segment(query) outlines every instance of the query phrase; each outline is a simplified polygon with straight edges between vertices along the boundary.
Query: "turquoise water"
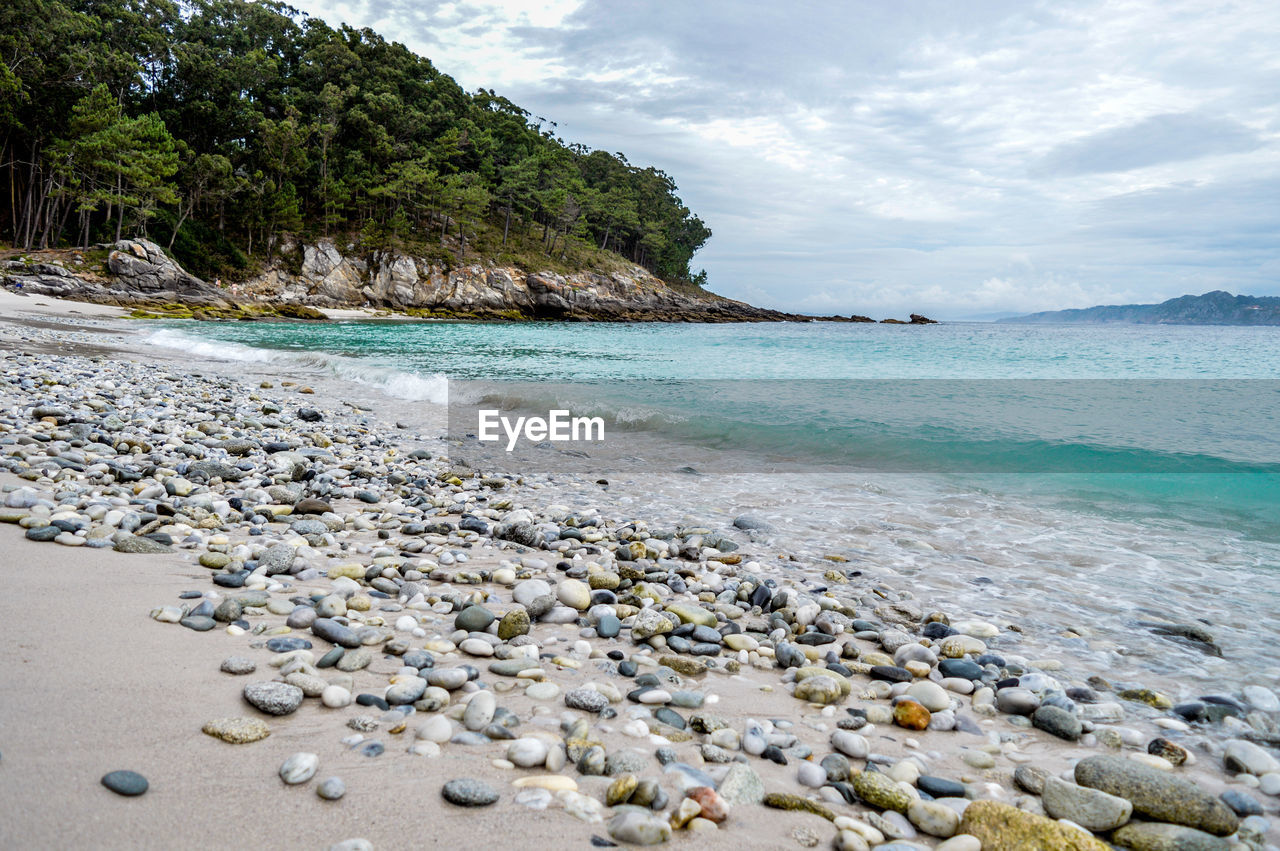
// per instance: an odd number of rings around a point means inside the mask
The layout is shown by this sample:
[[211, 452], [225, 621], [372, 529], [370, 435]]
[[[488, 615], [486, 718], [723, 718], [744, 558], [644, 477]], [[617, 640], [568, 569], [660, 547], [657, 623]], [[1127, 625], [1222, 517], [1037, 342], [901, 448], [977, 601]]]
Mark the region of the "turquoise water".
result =
[[329, 352], [425, 375], [441, 373], [455, 379], [574, 380], [587, 379], [718, 379], [1099, 378], [1280, 378], [1280, 328], [1154, 326], [1029, 326], [964, 323], [922, 327], [819, 323], [704, 325], [669, 324], [348, 322], [311, 325], [292, 323], [172, 323], [184, 333], [256, 347], [299, 352]]
[[[375, 403], [378, 413], [416, 428], [448, 401], [452, 437], [475, 428], [453, 415], [484, 404], [520, 414], [560, 407], [606, 419], [610, 440], [576, 454], [539, 446], [508, 456], [498, 449], [479, 459], [485, 471], [533, 473], [553, 485], [526, 496], [560, 504], [590, 506], [655, 523], [679, 523], [690, 516], [727, 527], [738, 512], [760, 513], [779, 530], [770, 545], [789, 554], [787, 567], [821, 585], [826, 553], [841, 553], [871, 581], [906, 582], [921, 599], [943, 599], [961, 611], [1026, 628], [1006, 650], [1036, 656], [1068, 655], [1115, 680], [1129, 677], [1182, 697], [1230, 681], [1280, 679], [1267, 650], [1280, 634], [1280, 410], [1280, 329], [1226, 327], [949, 325], [908, 327], [833, 324], [671, 325], [351, 322], [326, 324], [173, 322], [161, 324], [148, 341], [192, 359], [231, 362], [231, 370], [329, 383]], [[1217, 659], [1147, 634], [1140, 624], [1152, 618], [1208, 622], [1227, 652]], [[1100, 636], [1083, 644], [1064, 630], [1083, 623]]]
[[[1170, 326], [1023, 326], [970, 323], [920, 327], [816, 323], [751, 324], [747, 325], [351, 322], [316, 325], [293, 323], [172, 323], [158, 341], [215, 356], [259, 360], [295, 356], [302, 365], [378, 386], [399, 399], [444, 401], [442, 375], [454, 382], [453, 398], [487, 396], [458, 381], [512, 382], [496, 397], [506, 407], [534, 411], [565, 407], [580, 415], [603, 415], [611, 434], [645, 432], [711, 450], [753, 450], [764, 458], [865, 471], [935, 473], [1118, 516], [1163, 518], [1224, 527], [1246, 536], [1280, 540], [1280, 381], [1280, 329]], [[235, 344], [198, 346], [192, 338]]]

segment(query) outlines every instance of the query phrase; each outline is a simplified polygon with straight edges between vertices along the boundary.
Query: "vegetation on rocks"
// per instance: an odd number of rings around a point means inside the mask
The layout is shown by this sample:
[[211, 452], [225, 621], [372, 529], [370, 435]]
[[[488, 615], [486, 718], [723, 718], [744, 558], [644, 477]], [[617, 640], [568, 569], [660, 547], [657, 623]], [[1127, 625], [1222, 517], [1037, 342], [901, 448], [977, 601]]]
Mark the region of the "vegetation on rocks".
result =
[[0, 192], [11, 201], [0, 209], [0, 230], [20, 249], [92, 244], [136, 234], [154, 239], [200, 278], [244, 279], [272, 263], [283, 245], [335, 236], [368, 253], [393, 249], [438, 263], [472, 263], [478, 256], [504, 265], [564, 271], [636, 262], [663, 279], [699, 287], [706, 275], [689, 270], [690, 258], [711, 235], [705, 224], [684, 205], [669, 174], [558, 138], [554, 121], [538, 117], [491, 90], [466, 91], [429, 61], [367, 29], [336, 28], [280, 3], [233, 0], [15, 0], [0, 8]]

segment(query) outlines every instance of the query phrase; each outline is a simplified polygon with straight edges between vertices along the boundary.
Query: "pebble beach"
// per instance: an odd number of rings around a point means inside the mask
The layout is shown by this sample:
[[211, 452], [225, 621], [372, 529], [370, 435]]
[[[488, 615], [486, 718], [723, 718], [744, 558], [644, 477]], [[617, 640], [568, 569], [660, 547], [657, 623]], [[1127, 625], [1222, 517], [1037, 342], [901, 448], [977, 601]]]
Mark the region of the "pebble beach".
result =
[[[982, 619], [884, 572], [864, 573], [838, 559], [796, 566], [763, 518], [745, 511], [728, 524], [691, 516], [669, 525], [586, 487], [561, 493], [546, 475], [471, 468], [459, 459], [435, 421], [406, 420], [395, 404], [246, 363], [199, 362], [142, 344], [143, 323], [121, 320], [113, 309], [3, 293], [0, 297], [0, 527], [9, 650], [0, 657], [6, 699], [0, 702], [0, 845], [7, 847], [258, 847], [338, 849], [464, 847], [499, 841], [527, 848], [665, 845], [690, 848], [983, 849], [1275, 849], [1280, 839], [1279, 681], [1221, 682], [1193, 700], [1171, 698], [1159, 682], [1117, 682], [1069, 657], [1031, 659], [1018, 652], [1018, 625]], [[1203, 623], [1171, 620], [1149, 628], [1208, 654], [1230, 654]]]

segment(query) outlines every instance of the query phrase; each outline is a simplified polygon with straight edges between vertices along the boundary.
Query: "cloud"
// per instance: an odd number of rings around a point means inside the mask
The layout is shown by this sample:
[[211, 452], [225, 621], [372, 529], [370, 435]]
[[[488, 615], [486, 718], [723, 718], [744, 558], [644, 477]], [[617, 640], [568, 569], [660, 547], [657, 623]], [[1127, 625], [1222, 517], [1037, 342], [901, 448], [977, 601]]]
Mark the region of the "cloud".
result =
[[943, 0], [766, 3], [579, 0], [302, 0], [308, 12], [375, 28], [423, 53], [467, 88], [491, 87], [556, 125], [560, 136], [666, 170], [716, 234], [693, 263], [707, 268], [715, 291], [781, 308], [848, 313], [931, 311], [942, 315], [1084, 306], [1112, 298], [1153, 301], [1216, 287], [1268, 295], [1280, 288], [1275, 192], [1280, 186], [1280, 68], [1274, 58], [1280, 23], [1270, 0], [1207, 4], [1192, 0], [950, 3]]
[[1048, 153], [1033, 173], [1044, 175], [1073, 175], [1130, 171], [1158, 164], [1254, 150], [1261, 144], [1261, 139], [1251, 130], [1234, 120], [1191, 114], [1165, 114], [1150, 117], [1131, 125], [1105, 130], [1057, 147]]

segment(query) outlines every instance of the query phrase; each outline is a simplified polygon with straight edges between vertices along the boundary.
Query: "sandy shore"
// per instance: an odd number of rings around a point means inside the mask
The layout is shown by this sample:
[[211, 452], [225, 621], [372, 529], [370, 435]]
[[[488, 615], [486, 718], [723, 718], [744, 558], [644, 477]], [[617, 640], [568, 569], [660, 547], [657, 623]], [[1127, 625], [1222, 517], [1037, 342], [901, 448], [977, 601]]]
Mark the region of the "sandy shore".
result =
[[[608, 837], [607, 822], [583, 823], [558, 802], [539, 810], [516, 803], [512, 780], [535, 772], [500, 764], [509, 743], [444, 744], [438, 757], [408, 754], [421, 711], [398, 733], [387, 721], [365, 736], [385, 743], [385, 754], [370, 758], [344, 743], [350, 717], [383, 714], [372, 707], [328, 708], [309, 698], [290, 716], [269, 719], [240, 697], [245, 682], [272, 679], [263, 636], [186, 629], [150, 618], [157, 607], [178, 605], [181, 593], [196, 590], [216, 601], [237, 592], [213, 588], [209, 569], [196, 563], [201, 546], [148, 556], [28, 541], [15, 525], [0, 525], [7, 622], [16, 641], [0, 659], [0, 755], [0, 847], [172, 848], [198, 844], [215, 847], [323, 848], [359, 836], [378, 848], [453, 847], [514, 839], [527, 848], [588, 847], [592, 836]], [[1001, 714], [974, 712], [967, 695], [954, 693], [954, 709], [969, 729], [908, 730], [886, 723], [857, 730], [884, 768], [909, 758], [935, 776], [965, 783], [967, 797], [994, 799], [1040, 813], [1040, 800], [1015, 786], [1012, 772], [1027, 763], [1067, 778], [1076, 760], [1117, 751], [1092, 734], [1070, 743]], [[152, 364], [169, 375], [198, 367], [140, 346], [120, 310], [0, 292], [0, 351], [65, 357], [65, 366], [90, 370], [128, 362]], [[848, 707], [889, 706], [863, 692], [871, 682], [851, 661], [853, 696], [828, 707], [797, 700], [771, 658], [752, 658], [738, 670], [712, 670], [684, 681], [709, 700], [702, 709], [678, 709], [681, 715], [713, 714], [740, 732], [752, 718], [780, 720], [816, 762], [832, 752], [828, 740]], [[819, 816], [746, 804], [734, 807], [719, 831], [675, 834], [670, 843], [690, 848], [829, 848], [838, 829]], [[574, 655], [580, 625], [537, 623], [530, 632], [546, 655], [570, 656], [578, 666], [542, 664], [563, 693], [593, 682], [632, 687], [607, 670], [606, 651], [649, 652], [627, 637], [589, 639], [590, 655]], [[1247, 774], [1232, 783], [1211, 740], [1154, 722], [1154, 713], [1134, 712], [1122, 724], [1135, 735], [1120, 752], [1142, 753], [1141, 743], [1161, 735], [1183, 741], [1200, 759], [1175, 771], [1215, 795], [1230, 787], [1256, 798], [1273, 817], [1277, 799], [1260, 794]], [[703, 759], [705, 736], [637, 737], [624, 732], [636, 703], [617, 702], [617, 718], [594, 721], [593, 734], [610, 754], [633, 749], [649, 762], [640, 776], [660, 780], [676, 806], [680, 790], [651, 754], [666, 741], [686, 764], [720, 774], [725, 768]], [[522, 719], [518, 734], [559, 739], [561, 717], [589, 717], [556, 701], [533, 700], [507, 679], [485, 673], [489, 661], [453, 650], [438, 653], [437, 669], [472, 663], [495, 690], [498, 704]], [[333, 387], [316, 386], [314, 395], [274, 386], [279, 374], [245, 375], [243, 365], [198, 364], [200, 373], [236, 377], [246, 389], [268, 380], [292, 409], [304, 404], [326, 412], [324, 430], [353, 433], [367, 427]], [[797, 782], [797, 751], [785, 765], [745, 756], [766, 790], [821, 799], [839, 815], [874, 824], [876, 808], [849, 804]], [[227, 715], [267, 719], [272, 735], [253, 744], [231, 745], [200, 733], [206, 721]], [[494, 806], [467, 810], [442, 801], [440, 787], [455, 776], [484, 779], [502, 794]], [[352, 673], [352, 693], [382, 694], [402, 663], [394, 656], [376, 652], [370, 666]], [[466, 571], [495, 571], [531, 553], [483, 538], [469, 553]], [[321, 769], [311, 783], [287, 787], [276, 774], [283, 760], [300, 750], [318, 755]], [[151, 783], [146, 796], [125, 799], [99, 785], [100, 776], [116, 768], [140, 771]], [[516, 608], [509, 582], [473, 586], [427, 581], [440, 593], [484, 590], [497, 617]], [[277, 598], [329, 592], [323, 567], [341, 562], [336, 555], [315, 547], [319, 576], [290, 579]], [[372, 529], [355, 530], [348, 521], [343, 557], [367, 561], [381, 540]], [[579, 775], [571, 763], [558, 773], [574, 778], [580, 792], [602, 801], [613, 778]], [[386, 443], [403, 457], [424, 444], [417, 433], [380, 424]], [[314, 793], [317, 780], [340, 775], [349, 790], [341, 801], [324, 801]], [[428, 637], [450, 635], [455, 614], [420, 612]], [[229, 655], [253, 658], [259, 670], [245, 678], [219, 672]], [[346, 493], [332, 508], [340, 516], [357, 517], [368, 507]], [[777, 558], [765, 545], [746, 545], [743, 560]], [[942, 839], [920, 834], [898, 847], [936, 847]], [[3, 472], [0, 486], [48, 488]], [[266, 544], [288, 537], [283, 523], [265, 528]], [[3, 405], [42, 404], [41, 398], [18, 399], [6, 387]], [[252, 622], [279, 626], [285, 618], [256, 612]], [[255, 541], [233, 526], [230, 541], [250, 546]], [[879, 651], [874, 641], [857, 640], [862, 655]], [[454, 706], [475, 692], [455, 693]], [[714, 561], [692, 566], [716, 572]], [[330, 646], [316, 639], [317, 657]], [[1009, 847], [989, 838], [988, 849]]]

